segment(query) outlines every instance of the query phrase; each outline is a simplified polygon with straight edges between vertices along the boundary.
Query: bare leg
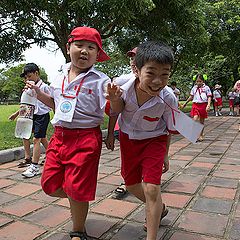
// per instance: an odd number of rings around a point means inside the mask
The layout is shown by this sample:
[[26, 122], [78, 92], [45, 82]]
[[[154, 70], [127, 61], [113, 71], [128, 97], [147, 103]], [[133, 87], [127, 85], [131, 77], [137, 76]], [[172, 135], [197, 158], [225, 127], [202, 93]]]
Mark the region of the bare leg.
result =
[[159, 227], [160, 219], [161, 214], [163, 209], [161, 194], [160, 190], [160, 186], [158, 185], [147, 183], [143, 183], [143, 187], [146, 198], [146, 207], [147, 227], [147, 240], [156, 240], [157, 236], [157, 232]]
[[[201, 141], [202, 141], [204, 137], [204, 133], [202, 132], [204, 132], [204, 128], [203, 128], [200, 134], [199, 139]], [[199, 122], [204, 125], [204, 121], [205, 119], [204, 118], [200, 118], [200, 121]]]
[[140, 200], [145, 203], [146, 201], [143, 189], [142, 183], [139, 183], [134, 185], [128, 186], [126, 186], [127, 190], [134, 195]]
[[43, 145], [46, 150], [48, 146], [48, 141], [46, 136], [45, 138], [41, 138], [41, 142]]
[[[201, 118], [197, 115], [196, 114], [193, 118], [194, 121], [197, 121], [203, 124], [204, 124], [204, 118]], [[199, 137], [198, 140], [201, 141], [203, 140], [203, 134], [204, 128], [201, 132]]]
[[30, 140], [28, 139], [23, 139], [24, 152], [26, 160], [27, 159], [29, 159], [31, 155], [30, 150]]
[[65, 192], [64, 192], [62, 188], [59, 188], [59, 189], [54, 192], [55, 193], [49, 194], [52, 198], [53, 197], [67, 198], [67, 196]]
[[214, 106], [215, 111], [215, 115], [218, 116], [218, 106]]
[[[85, 222], [87, 217], [89, 205], [89, 202], [79, 202], [74, 200], [69, 197], [68, 197], [70, 205], [71, 212], [73, 225], [73, 229], [71, 230], [75, 231], [84, 232], [85, 230]], [[78, 238], [77, 238], [75, 239], [80, 239]]]
[[33, 157], [32, 161], [33, 163], [38, 164], [40, 157], [41, 152], [40, 147], [41, 138], [33, 138], [33, 145], [34, 143], [33, 150]]

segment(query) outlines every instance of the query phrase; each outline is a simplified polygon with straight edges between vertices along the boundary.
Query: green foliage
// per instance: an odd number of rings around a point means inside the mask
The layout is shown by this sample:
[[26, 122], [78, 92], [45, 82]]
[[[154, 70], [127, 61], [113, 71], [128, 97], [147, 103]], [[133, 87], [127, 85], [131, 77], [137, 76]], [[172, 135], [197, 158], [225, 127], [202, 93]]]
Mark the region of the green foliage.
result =
[[[20, 99], [23, 87], [25, 86], [25, 84], [23, 80], [20, 76], [22, 72], [25, 65], [26, 64], [19, 64], [19, 65], [0, 70], [0, 101], [14, 101], [18, 102]], [[40, 72], [41, 78], [45, 82], [47, 82], [47, 75], [44, 69], [40, 68]]]
[[137, 18], [138, 14], [149, 12], [154, 6], [152, 0], [124, 0], [120, 1], [116, 0], [72, 0], [64, 1], [52, 0], [48, 1], [18, 0], [2, 0], [0, 3], [1, 26], [0, 37], [0, 44], [5, 47], [0, 49], [0, 60], [7, 62], [16, 61], [22, 59], [21, 53], [28, 48], [34, 43], [43, 48], [49, 40], [55, 42], [60, 49], [67, 60], [69, 60], [66, 50], [65, 44], [72, 29], [77, 26], [84, 26], [94, 27], [99, 30], [104, 39], [117, 35], [129, 27], [130, 21]]
[[[167, 42], [172, 48], [175, 54], [175, 63], [172, 72], [172, 79], [178, 79], [178, 83], [186, 90], [192, 85], [192, 73], [198, 71], [208, 71], [214, 81], [218, 81], [227, 87], [239, 78], [240, 54], [240, 2], [236, 0], [168, 0], [81, 0], [44, 0], [40, 1], [26, 0], [1, 0], [0, 5], [1, 26], [0, 37], [0, 43], [2, 47], [0, 51], [0, 62], [13, 62], [22, 58], [21, 53], [35, 43], [43, 48], [49, 42], [55, 42], [65, 57], [69, 61], [65, 46], [69, 33], [74, 27], [83, 25], [93, 27], [99, 30], [103, 38], [104, 48], [113, 60], [98, 64], [98, 68], [111, 76], [118, 75], [128, 71], [128, 61], [125, 54], [129, 50], [136, 46], [141, 42], [149, 39]], [[223, 73], [220, 73], [221, 69], [216, 67], [213, 61], [222, 55], [224, 60], [217, 61], [221, 65]]]

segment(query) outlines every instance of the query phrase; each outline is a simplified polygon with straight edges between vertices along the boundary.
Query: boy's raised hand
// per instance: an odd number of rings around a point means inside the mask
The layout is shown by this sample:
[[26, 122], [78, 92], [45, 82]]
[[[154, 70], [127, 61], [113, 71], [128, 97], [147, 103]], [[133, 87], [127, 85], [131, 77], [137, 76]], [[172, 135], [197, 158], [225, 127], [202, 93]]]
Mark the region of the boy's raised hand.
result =
[[122, 92], [120, 88], [120, 87], [113, 83], [108, 83], [107, 87], [107, 91], [108, 95], [106, 98], [111, 101], [115, 101], [119, 100], [120, 96], [121, 98]]

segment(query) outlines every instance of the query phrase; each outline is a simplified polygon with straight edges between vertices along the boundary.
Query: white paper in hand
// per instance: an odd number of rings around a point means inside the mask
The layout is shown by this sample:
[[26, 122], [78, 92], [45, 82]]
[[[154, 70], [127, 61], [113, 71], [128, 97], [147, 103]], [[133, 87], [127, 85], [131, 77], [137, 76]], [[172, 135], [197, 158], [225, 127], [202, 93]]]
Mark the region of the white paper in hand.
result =
[[174, 126], [177, 131], [186, 138], [193, 143], [196, 143], [197, 140], [204, 126], [204, 125], [200, 123], [195, 121], [184, 113], [178, 109], [179, 110], [174, 111], [175, 122], [175, 126]]

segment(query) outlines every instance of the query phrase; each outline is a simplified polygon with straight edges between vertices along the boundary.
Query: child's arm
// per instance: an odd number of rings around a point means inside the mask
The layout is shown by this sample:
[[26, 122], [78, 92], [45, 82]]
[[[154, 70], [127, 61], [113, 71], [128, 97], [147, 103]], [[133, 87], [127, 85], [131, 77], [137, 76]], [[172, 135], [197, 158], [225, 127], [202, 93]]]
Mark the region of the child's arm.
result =
[[107, 136], [105, 140], [105, 142], [107, 149], [111, 149], [113, 152], [114, 148], [115, 139], [114, 136], [114, 130], [118, 117], [119, 116], [111, 116], [109, 117], [108, 128], [108, 132]]
[[27, 82], [26, 87], [29, 88], [34, 89], [37, 95], [37, 99], [39, 100], [49, 107], [53, 109], [54, 112], [55, 109], [55, 105], [54, 100], [50, 95], [45, 93], [41, 91], [39, 87], [29, 82]]
[[206, 111], [209, 111], [210, 110], [211, 102], [211, 98], [212, 100], [211, 96], [208, 96], [208, 103], [206, 109]]
[[19, 110], [16, 111], [16, 112], [10, 115], [8, 119], [12, 121], [14, 121], [16, 119], [19, 114]]
[[183, 109], [187, 104], [189, 102], [193, 100], [193, 96], [191, 94], [186, 101], [182, 106]]
[[164, 161], [163, 170], [162, 172], [164, 173], [168, 171], [169, 169], [169, 160], [168, 156], [170, 143], [171, 139], [171, 134], [169, 134], [168, 137], [166, 149], [166, 153], [164, 157]]
[[121, 113], [123, 111], [124, 105], [123, 99], [121, 97], [122, 93], [119, 86], [115, 85], [116, 84], [109, 83], [107, 87], [108, 97], [109, 98], [112, 111], [113, 112], [117, 114]]

